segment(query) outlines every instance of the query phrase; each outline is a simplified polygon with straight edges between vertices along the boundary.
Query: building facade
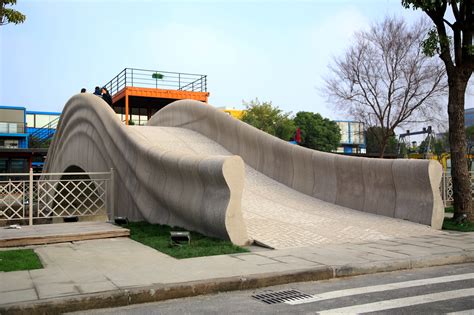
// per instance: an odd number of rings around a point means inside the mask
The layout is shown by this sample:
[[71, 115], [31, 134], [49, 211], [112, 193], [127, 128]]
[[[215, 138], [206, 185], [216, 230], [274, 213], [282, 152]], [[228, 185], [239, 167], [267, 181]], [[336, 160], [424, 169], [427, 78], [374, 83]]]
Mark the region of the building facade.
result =
[[59, 119], [60, 113], [56, 112], [27, 111], [25, 107], [7, 106], [0, 106], [0, 173], [21, 173], [28, 172], [29, 168], [36, 168], [40, 169], [44, 163], [44, 158], [47, 152], [48, 140], [50, 141], [57, 127], [57, 123]]
[[0, 148], [8, 148], [12, 149], [17, 148], [28, 148], [28, 135], [26, 131], [26, 127], [25, 120], [26, 110], [24, 107], [0, 106]]
[[366, 140], [364, 126], [363, 122], [351, 121], [335, 121], [339, 127], [341, 132], [341, 138], [340, 145], [336, 152], [339, 153], [347, 153], [345, 154], [359, 153], [366, 154]]

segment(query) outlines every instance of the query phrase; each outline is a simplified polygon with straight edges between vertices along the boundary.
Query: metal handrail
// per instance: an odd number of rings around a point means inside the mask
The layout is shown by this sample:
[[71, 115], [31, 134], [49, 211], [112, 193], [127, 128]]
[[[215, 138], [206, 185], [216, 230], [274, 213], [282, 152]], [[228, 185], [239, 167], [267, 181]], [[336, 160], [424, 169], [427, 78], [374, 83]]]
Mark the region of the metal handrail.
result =
[[126, 68], [121, 71], [111, 80], [105, 85], [111, 95], [115, 95], [126, 87], [162, 88], [186, 91], [201, 92], [207, 92], [207, 75], [185, 73], [151, 70], [132, 68]]
[[30, 134], [29, 137], [30, 147], [35, 148], [39, 148], [47, 146], [49, 146], [48, 142], [53, 136], [56, 130], [56, 127], [59, 121], [60, 117], [59, 115], [58, 117], [51, 121], [47, 124]]

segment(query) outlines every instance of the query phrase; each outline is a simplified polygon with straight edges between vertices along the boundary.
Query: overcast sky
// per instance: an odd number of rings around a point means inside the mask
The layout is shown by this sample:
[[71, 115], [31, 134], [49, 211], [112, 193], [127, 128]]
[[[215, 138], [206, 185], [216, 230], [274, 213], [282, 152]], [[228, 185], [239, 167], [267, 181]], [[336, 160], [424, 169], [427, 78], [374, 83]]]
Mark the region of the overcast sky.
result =
[[351, 42], [353, 33], [381, 19], [387, 14], [403, 16], [412, 21], [420, 17], [422, 13], [401, 8], [400, 0], [390, 0], [234, 1], [118, 1], [59, 0], [53, 1], [19, 0], [15, 7], [27, 16], [25, 24], [0, 26], [0, 105], [25, 106], [28, 110], [61, 111], [66, 101], [83, 87], [92, 90], [94, 86], [105, 84], [125, 67], [204, 74], [208, 75], [209, 104], [243, 109], [242, 100], [249, 101], [258, 97], [262, 101], [269, 101], [286, 111], [314, 111], [333, 119], [348, 118], [334, 112], [320, 91], [322, 79], [327, 73], [327, 67], [333, 56], [341, 55]]

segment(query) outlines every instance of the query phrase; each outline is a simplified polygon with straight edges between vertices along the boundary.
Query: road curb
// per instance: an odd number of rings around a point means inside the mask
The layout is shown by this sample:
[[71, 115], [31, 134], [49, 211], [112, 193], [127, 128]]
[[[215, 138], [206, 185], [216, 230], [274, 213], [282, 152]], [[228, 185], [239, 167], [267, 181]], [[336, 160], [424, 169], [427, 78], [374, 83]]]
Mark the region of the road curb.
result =
[[437, 255], [399, 260], [388, 260], [375, 263], [355, 264], [349, 264], [337, 266], [325, 266], [308, 269], [291, 271], [249, 275], [236, 277], [220, 278], [182, 283], [168, 284], [157, 284], [149, 286], [125, 289], [57, 298], [46, 299], [39, 301], [0, 305], [0, 314], [57, 314], [82, 310], [125, 306], [134, 304], [154, 302], [221, 292], [252, 289], [298, 282], [314, 281], [377, 273], [446, 265], [474, 262], [474, 250], [462, 253], [456, 253], [452, 255]]

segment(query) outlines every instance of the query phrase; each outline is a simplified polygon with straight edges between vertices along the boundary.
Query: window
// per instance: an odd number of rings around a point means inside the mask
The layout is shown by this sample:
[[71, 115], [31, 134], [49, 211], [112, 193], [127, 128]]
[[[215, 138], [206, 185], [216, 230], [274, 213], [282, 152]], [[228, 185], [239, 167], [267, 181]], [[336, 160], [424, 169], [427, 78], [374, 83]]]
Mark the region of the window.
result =
[[11, 159], [10, 162], [10, 172], [13, 173], [23, 173], [28, 171], [28, 160], [26, 159]]
[[42, 115], [36, 114], [35, 121], [36, 124], [35, 125], [36, 128], [40, 128], [46, 126], [50, 121], [50, 116], [48, 115]]
[[139, 115], [131, 115], [131, 120], [137, 125], [139, 125], [140, 122]]
[[2, 122], [0, 122], [0, 133], [8, 133], [8, 123]]
[[19, 144], [19, 141], [15, 139], [7, 139], [9, 140], [4, 140], [4, 147], [7, 148], [18, 148]]
[[0, 173], [7, 173], [8, 169], [7, 170], [8, 164], [8, 158], [0, 158]]
[[338, 127], [339, 126], [341, 134], [341, 138], [340, 143], [349, 143], [349, 135], [348, 128], [349, 126], [347, 122], [337, 122]]
[[[50, 125], [50, 128], [55, 129], [57, 129], [57, 125], [59, 121], [58, 119], [57, 121], [56, 121]], [[50, 122], [51, 122], [58, 118], [60, 116], [55, 116], [51, 115], [50, 118]]]
[[14, 123], [9, 123], [8, 126], [9, 124], [8, 129], [9, 133], [18, 133], [19, 131], [18, 124]]
[[27, 114], [27, 121], [28, 127], [33, 128], [42, 128], [47, 126], [47, 124], [49, 128], [56, 129], [57, 127], [57, 121], [49, 126], [49, 123], [55, 120], [60, 116], [58, 115], [38, 114]]
[[28, 127], [30, 128], [34, 128], [35, 126], [35, 115], [33, 114], [27, 114], [26, 117], [26, 122]]
[[351, 123], [350, 122], [351, 126], [352, 144], [362, 144], [363, 142], [363, 133], [362, 135], [363, 130], [361, 128], [361, 124], [358, 122], [354, 122], [356, 123]]

